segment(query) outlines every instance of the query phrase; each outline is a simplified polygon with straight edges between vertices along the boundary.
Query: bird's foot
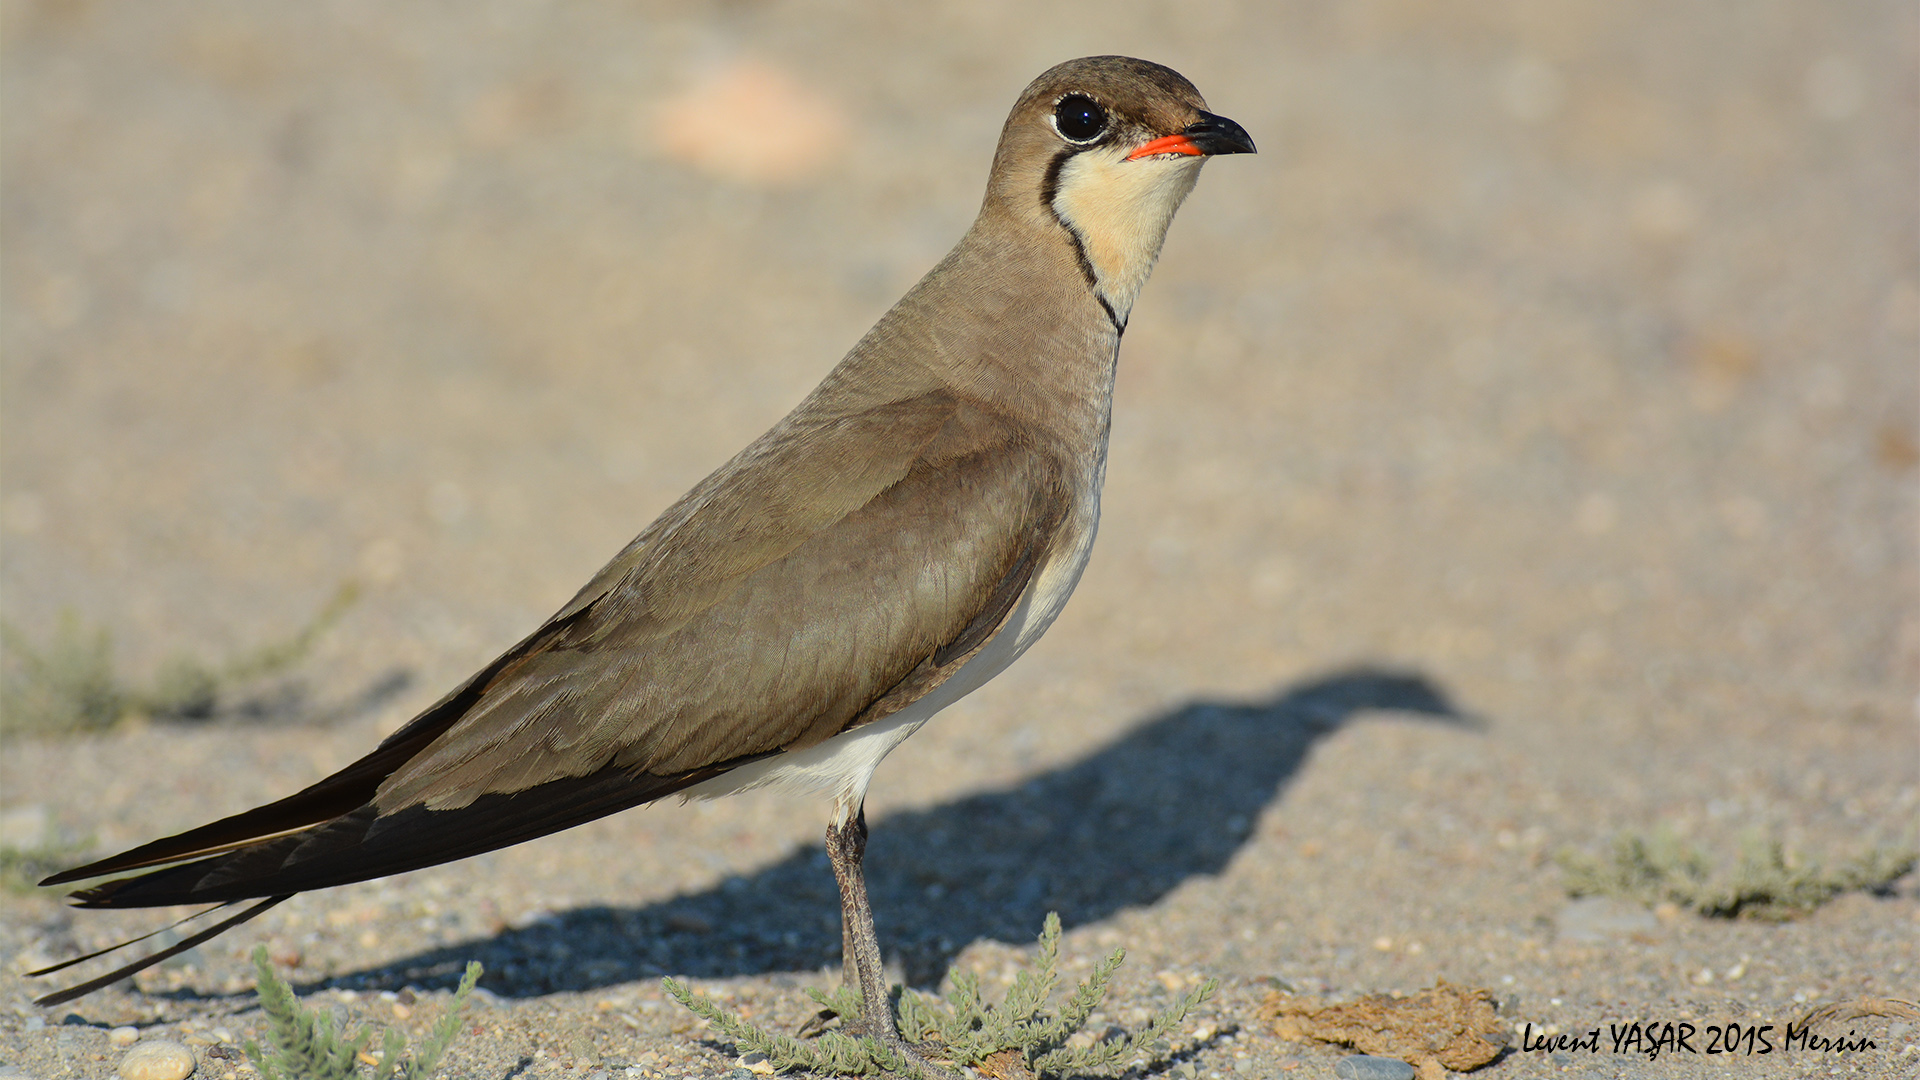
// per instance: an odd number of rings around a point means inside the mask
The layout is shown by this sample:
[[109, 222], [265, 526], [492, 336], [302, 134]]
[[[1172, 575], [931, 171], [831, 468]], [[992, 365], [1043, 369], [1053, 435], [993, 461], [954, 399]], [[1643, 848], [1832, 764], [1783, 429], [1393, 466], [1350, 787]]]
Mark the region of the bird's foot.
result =
[[[841, 1021], [840, 1033], [852, 1038], [872, 1040], [882, 1052], [876, 1062], [902, 1075], [912, 1075], [915, 1069], [929, 1080], [960, 1080], [965, 1074], [955, 1072], [950, 1065], [936, 1063], [937, 1049], [935, 1045], [910, 1043], [893, 1030], [876, 1031], [856, 1014], [843, 1014], [832, 1007], [821, 1009], [795, 1029], [795, 1037], [803, 1039], [814, 1038], [831, 1030], [834, 1021]], [[901, 1064], [897, 1065], [887, 1061], [888, 1056]]]
[[913, 1044], [894, 1033], [876, 1034], [857, 1028], [850, 1033], [871, 1039], [877, 1046], [891, 1055], [895, 1060], [889, 1061], [877, 1054], [876, 1061], [892, 1073], [905, 1076], [919, 1075], [927, 1080], [962, 1080], [963, 1074], [955, 1071], [947, 1064], [936, 1063], [932, 1056], [937, 1048], [924, 1044]]

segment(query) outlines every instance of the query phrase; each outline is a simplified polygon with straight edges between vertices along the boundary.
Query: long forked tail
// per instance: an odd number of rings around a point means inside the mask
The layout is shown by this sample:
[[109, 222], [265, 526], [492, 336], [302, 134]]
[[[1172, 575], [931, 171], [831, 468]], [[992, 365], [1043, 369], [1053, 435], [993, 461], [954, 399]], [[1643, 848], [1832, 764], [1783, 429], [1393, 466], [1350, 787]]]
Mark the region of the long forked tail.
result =
[[[586, 776], [557, 779], [519, 792], [488, 794], [459, 809], [437, 812], [418, 805], [383, 816], [371, 803], [308, 827], [281, 832], [293, 818], [275, 804], [61, 874], [42, 884], [70, 881], [137, 867], [145, 871], [82, 889], [71, 896], [77, 906], [89, 908], [155, 907], [207, 903], [217, 904], [192, 919], [250, 901], [251, 906], [164, 950], [85, 983], [38, 999], [41, 1005], [61, 1004], [117, 981], [237, 926], [300, 892], [357, 882], [464, 858], [539, 837], [660, 798], [724, 772], [741, 762], [725, 762], [669, 777], [649, 776], [611, 765]], [[146, 939], [139, 938], [31, 973], [42, 976]], [[248, 844], [235, 841], [249, 831], [268, 834]], [[175, 865], [155, 865], [185, 858]]]
[[[268, 897], [202, 931], [189, 936], [164, 949], [160, 950], [97, 978], [38, 998], [35, 1003], [42, 1006], [52, 1006], [66, 1003], [105, 987], [173, 957], [249, 920], [289, 898], [289, 894]], [[232, 901], [189, 917], [160, 930], [72, 959], [30, 972], [33, 977], [47, 975], [135, 944], [192, 919], [232, 906]]]

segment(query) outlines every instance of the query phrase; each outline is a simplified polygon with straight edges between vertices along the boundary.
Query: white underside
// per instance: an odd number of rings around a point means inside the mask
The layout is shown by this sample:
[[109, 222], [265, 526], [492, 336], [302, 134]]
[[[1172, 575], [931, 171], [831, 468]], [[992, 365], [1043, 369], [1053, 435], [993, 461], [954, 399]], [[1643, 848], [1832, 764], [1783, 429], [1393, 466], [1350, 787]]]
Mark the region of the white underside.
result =
[[[872, 774], [886, 755], [944, 708], [991, 680], [1027, 650], [1054, 621], [1080, 578], [1091, 550], [1095, 526], [1088, 524], [1083, 536], [1038, 574], [999, 632], [955, 674], [932, 691], [897, 713], [802, 750], [783, 753], [744, 765], [686, 790], [683, 798], [713, 798], [761, 787], [777, 786], [832, 793], [835, 799], [834, 818], [837, 822], [851, 818], [861, 805]], [[1097, 486], [1090, 518], [1097, 524]]]

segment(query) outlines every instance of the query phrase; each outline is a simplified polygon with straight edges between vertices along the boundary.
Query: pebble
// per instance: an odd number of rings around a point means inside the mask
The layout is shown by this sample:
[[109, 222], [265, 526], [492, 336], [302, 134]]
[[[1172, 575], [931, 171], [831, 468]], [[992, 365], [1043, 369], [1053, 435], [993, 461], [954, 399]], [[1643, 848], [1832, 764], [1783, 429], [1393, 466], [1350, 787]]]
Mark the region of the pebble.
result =
[[1413, 1066], [1397, 1059], [1368, 1055], [1354, 1055], [1343, 1059], [1335, 1065], [1334, 1074], [1342, 1080], [1411, 1080], [1415, 1073]]
[[192, 1052], [182, 1043], [161, 1040], [142, 1043], [130, 1050], [122, 1060], [117, 1073], [124, 1080], [183, 1080], [194, 1072], [196, 1062]]
[[0, 1080], [33, 1080], [30, 1074], [17, 1066], [9, 1065], [0, 1065]]
[[108, 1033], [108, 1038], [111, 1045], [120, 1048], [128, 1047], [139, 1041], [140, 1033], [137, 1028], [130, 1026], [122, 1026], [111, 1029]]

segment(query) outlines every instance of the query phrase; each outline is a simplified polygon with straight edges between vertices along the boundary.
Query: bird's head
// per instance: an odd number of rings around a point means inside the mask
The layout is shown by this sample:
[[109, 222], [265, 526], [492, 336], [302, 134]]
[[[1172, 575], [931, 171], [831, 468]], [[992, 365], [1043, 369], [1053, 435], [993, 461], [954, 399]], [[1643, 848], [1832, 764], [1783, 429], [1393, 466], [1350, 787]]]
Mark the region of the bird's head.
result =
[[1253, 141], [1238, 123], [1207, 111], [1203, 97], [1187, 79], [1165, 66], [1129, 57], [1099, 56], [1067, 61], [1043, 73], [1028, 86], [1007, 120], [996, 154], [987, 202], [1039, 228], [1063, 228], [1077, 240], [1100, 293], [1124, 316], [1157, 259], [1169, 223], [1196, 180], [1200, 165], [1212, 155], [1256, 152]]

